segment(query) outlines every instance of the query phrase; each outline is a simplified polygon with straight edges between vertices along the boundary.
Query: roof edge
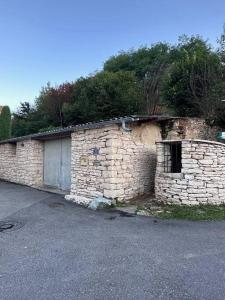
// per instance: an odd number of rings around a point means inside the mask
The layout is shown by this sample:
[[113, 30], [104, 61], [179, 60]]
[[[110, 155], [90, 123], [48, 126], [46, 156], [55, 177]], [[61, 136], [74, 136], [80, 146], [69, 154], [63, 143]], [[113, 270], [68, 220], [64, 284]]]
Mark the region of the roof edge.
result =
[[35, 140], [46, 139], [53, 137], [67, 136], [71, 133], [76, 131], [83, 130], [95, 129], [116, 124], [121, 124], [123, 120], [124, 121], [128, 123], [139, 122], [145, 122], [149, 121], [160, 122], [173, 119], [181, 119], [181, 117], [173, 117], [166, 115], [132, 115], [128, 116], [120, 117], [106, 120], [100, 120], [95, 122], [91, 122], [75, 125], [70, 126], [62, 128], [58, 128], [54, 130], [38, 133], [17, 137], [1, 141], [0, 140], [0, 144], [12, 143], [16, 143], [17, 142], [31, 139]]

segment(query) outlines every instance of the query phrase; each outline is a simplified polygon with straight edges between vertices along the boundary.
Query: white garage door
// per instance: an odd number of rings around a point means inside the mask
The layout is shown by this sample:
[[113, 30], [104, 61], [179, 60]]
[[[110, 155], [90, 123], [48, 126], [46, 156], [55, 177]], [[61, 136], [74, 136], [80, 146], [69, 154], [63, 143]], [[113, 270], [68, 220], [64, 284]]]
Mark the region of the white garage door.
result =
[[45, 141], [44, 152], [44, 185], [64, 190], [70, 190], [71, 180], [71, 138], [65, 138], [63, 139], [59, 139], [55, 140]]

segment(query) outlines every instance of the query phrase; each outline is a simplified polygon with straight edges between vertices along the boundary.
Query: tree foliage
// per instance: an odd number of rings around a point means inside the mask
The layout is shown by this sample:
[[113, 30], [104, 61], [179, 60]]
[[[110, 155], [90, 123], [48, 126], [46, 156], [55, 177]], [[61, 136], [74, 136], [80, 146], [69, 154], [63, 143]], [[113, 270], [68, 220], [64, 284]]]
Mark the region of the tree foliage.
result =
[[203, 117], [211, 124], [217, 122], [225, 125], [225, 104], [220, 101], [225, 98], [225, 30], [218, 41], [220, 46], [218, 50], [213, 49], [204, 39], [198, 36], [192, 37], [183, 36], [177, 45], [170, 45], [166, 43], [158, 43], [148, 47], [142, 47], [136, 50], [124, 51], [110, 58], [104, 63], [103, 70], [86, 77], [82, 77], [71, 83], [66, 82], [54, 87], [49, 84], [42, 88], [33, 106], [26, 102], [22, 102], [17, 110], [13, 115], [13, 135], [17, 136], [69, 125], [132, 114], [149, 114], [170, 113], [180, 116], [190, 116]]
[[220, 86], [223, 81], [223, 66], [217, 53], [213, 51], [210, 45], [200, 37], [190, 37], [192, 38], [183, 37], [180, 42], [177, 48], [177, 57], [171, 66], [164, 85], [164, 98], [174, 109], [177, 115], [184, 116], [189, 116], [202, 117], [211, 122], [215, 120], [218, 110], [221, 106], [221, 93]]
[[218, 41], [219, 43], [219, 54], [221, 58], [222, 63], [225, 64], [225, 25], [224, 23], [223, 31]]
[[21, 103], [16, 113], [13, 114], [13, 130], [14, 136], [18, 136], [45, 130], [54, 127], [64, 126], [114, 117], [123, 115], [136, 114], [141, 111], [143, 104], [143, 92], [134, 72], [128, 71], [121, 71], [113, 73], [105, 71], [97, 73], [96, 75], [85, 78], [81, 78], [74, 83], [68, 83], [53, 88], [49, 84], [41, 90], [40, 96], [36, 100], [35, 107], [31, 107], [25, 102]]
[[105, 71], [106, 72], [101, 72], [93, 76], [86, 78], [81, 78], [75, 83], [73, 95], [74, 99], [73, 103], [64, 105], [63, 111], [67, 124], [77, 124], [81, 122], [85, 122], [114, 117], [116, 116], [127, 115], [134, 113], [138, 113], [141, 109], [143, 98], [142, 91], [134, 73], [130, 71], [121, 71], [113, 73]]
[[11, 117], [10, 108], [7, 106], [2, 106], [0, 110], [0, 140], [5, 140], [10, 138], [11, 136]]
[[39, 96], [36, 100], [36, 107], [37, 111], [47, 123], [52, 125], [55, 126], [63, 126], [65, 125], [63, 113], [63, 106], [68, 103], [72, 103], [73, 99], [73, 95], [74, 85], [73, 83], [64, 83], [56, 87], [51, 87], [50, 83], [48, 83], [46, 87], [42, 88], [42, 89]]
[[13, 136], [20, 136], [35, 133], [39, 131], [40, 129], [48, 126], [48, 123], [42, 117], [35, 107], [31, 106], [29, 102], [21, 102], [16, 112], [13, 113], [12, 118], [12, 128]]
[[133, 71], [141, 85], [144, 95], [144, 100], [142, 108], [144, 113], [150, 114], [154, 114], [160, 112], [160, 106], [163, 104], [161, 94], [164, 78], [167, 72], [169, 66], [173, 60], [174, 52], [174, 47], [172, 47], [166, 43], [158, 43], [149, 48], [145, 47], [140, 48], [136, 51], [132, 50], [127, 52], [121, 52], [118, 56], [113, 56], [108, 60], [104, 63], [104, 69], [111, 72], [126, 71]]
[[144, 78], [146, 73], [155, 65], [159, 62], [166, 61], [170, 61], [171, 50], [172, 50], [171, 46], [166, 43], [158, 43], [149, 48], [145, 47], [139, 48], [137, 51], [133, 50], [126, 52], [121, 52], [119, 55], [113, 56], [105, 62], [104, 66], [104, 70], [109, 72], [128, 71], [133, 71], [140, 81]]

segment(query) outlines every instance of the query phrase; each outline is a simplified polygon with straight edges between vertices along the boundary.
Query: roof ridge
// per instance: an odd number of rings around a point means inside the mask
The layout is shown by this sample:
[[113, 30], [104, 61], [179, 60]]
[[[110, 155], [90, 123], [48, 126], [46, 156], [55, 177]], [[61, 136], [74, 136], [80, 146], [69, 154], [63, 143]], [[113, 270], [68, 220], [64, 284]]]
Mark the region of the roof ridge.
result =
[[131, 122], [146, 121], [151, 120], [156, 121], [172, 119], [176, 118], [177, 117], [173, 117], [164, 115], [129, 115], [131, 116], [116, 117], [104, 120], [101, 120], [92, 122], [88, 122], [74, 125], [70, 125], [66, 127], [58, 127], [51, 130], [36, 133], [18, 137], [2, 141], [0, 141], [0, 144], [9, 143], [15, 143], [15, 142], [24, 140], [29, 139], [37, 139], [43, 137], [43, 138], [51, 135], [52, 134], [53, 136], [58, 134], [60, 136], [61, 133], [69, 133], [77, 130], [86, 129], [92, 129], [110, 125], [123, 123], [122, 122], [122, 121]]

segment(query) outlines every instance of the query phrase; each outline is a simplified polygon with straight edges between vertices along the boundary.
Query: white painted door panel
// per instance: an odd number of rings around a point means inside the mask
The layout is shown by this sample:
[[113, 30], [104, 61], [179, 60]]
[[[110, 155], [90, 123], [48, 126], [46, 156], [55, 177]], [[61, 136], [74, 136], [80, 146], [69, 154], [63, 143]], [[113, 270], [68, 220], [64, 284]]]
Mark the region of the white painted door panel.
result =
[[61, 169], [61, 189], [64, 190], [70, 190], [71, 182], [71, 139], [63, 139], [62, 142], [62, 150]]
[[44, 185], [64, 190], [70, 190], [71, 174], [70, 170], [71, 168], [71, 138], [66, 138], [64, 139], [59, 139], [55, 140], [45, 141], [44, 154]]

